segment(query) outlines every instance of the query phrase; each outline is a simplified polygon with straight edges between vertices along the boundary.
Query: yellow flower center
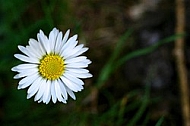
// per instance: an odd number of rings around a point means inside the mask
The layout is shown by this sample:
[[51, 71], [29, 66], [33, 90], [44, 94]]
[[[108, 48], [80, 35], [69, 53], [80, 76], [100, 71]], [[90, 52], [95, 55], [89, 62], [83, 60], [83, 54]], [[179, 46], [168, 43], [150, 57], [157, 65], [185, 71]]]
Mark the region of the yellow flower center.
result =
[[65, 69], [64, 61], [63, 58], [58, 55], [54, 54], [50, 54], [46, 55], [41, 59], [39, 67], [39, 72], [41, 75], [43, 77], [49, 80], [55, 80], [59, 78], [63, 73]]

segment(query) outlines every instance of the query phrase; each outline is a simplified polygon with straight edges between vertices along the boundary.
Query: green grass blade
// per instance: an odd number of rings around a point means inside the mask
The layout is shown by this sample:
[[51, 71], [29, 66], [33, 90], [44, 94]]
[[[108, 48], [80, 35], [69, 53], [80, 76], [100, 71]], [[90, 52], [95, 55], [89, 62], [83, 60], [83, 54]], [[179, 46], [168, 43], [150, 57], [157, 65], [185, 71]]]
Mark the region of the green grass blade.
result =
[[155, 126], [161, 126], [164, 120], [164, 117], [161, 117], [158, 121]]
[[178, 35], [174, 35], [169, 37], [157, 42], [157, 43], [151, 46], [141, 49], [134, 51], [128, 54], [122, 58], [116, 63], [115, 68], [119, 67], [120, 66], [126, 62], [127, 61], [133, 58], [144, 55], [148, 54], [152, 52], [162, 45], [163, 45], [167, 43], [173, 42], [175, 40], [184, 36], [184, 34], [180, 34]]
[[127, 125], [128, 126], [134, 126], [139, 120], [141, 118], [147, 107], [149, 102], [150, 92], [150, 86], [148, 82], [145, 89], [145, 95], [143, 96], [142, 103], [140, 107], [134, 116]]
[[116, 47], [113, 52], [110, 58], [103, 68], [102, 69], [99, 76], [97, 83], [98, 83], [97, 86], [100, 87], [102, 86], [103, 82], [104, 82], [108, 79], [110, 75], [113, 70], [113, 66], [115, 62], [114, 62], [116, 58], [118, 58], [119, 55], [122, 50], [122, 48], [124, 44], [130, 35], [131, 35], [132, 31], [133, 30], [129, 30], [122, 36], [121, 37], [121, 38], [117, 44]]

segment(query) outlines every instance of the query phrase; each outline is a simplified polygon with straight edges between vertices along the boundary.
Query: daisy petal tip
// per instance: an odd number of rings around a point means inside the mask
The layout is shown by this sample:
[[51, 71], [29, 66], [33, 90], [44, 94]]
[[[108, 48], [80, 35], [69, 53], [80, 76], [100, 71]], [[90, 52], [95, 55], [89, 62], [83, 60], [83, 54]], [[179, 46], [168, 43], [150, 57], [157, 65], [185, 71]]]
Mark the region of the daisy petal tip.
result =
[[12, 69], [11, 67], [11, 71], [17, 71], [16, 68], [17, 67], [13, 67]]
[[70, 33], [70, 29], [69, 29], [65, 32], [69, 34]]
[[27, 99], [29, 99], [34, 95], [32, 95], [28, 93], [27, 95]]
[[89, 64], [93, 63], [91, 62], [93, 61], [89, 60]]
[[91, 74], [90, 73], [89, 78], [92, 78], [94, 76]]
[[18, 54], [14, 54], [14, 57], [17, 58]]
[[39, 33], [42, 34], [43, 34], [43, 32], [40, 28]]
[[61, 102], [67, 104], [67, 102], [65, 101], [63, 101]]
[[17, 88], [18, 90], [22, 89], [19, 85]]
[[78, 44], [77, 37], [78, 39], [78, 35], [76, 33], [73, 37], [74, 40], [77, 41]]
[[52, 102], [55, 104], [57, 101], [57, 99], [52, 99]]
[[18, 45], [18, 49], [22, 48], [24, 46]]
[[31, 99], [30, 98], [27, 94], [27, 99]]
[[40, 103], [43, 101], [39, 100], [36, 102]]
[[55, 26], [52, 31], [57, 30], [58, 30]]
[[13, 79], [17, 79], [22, 78], [18, 75], [20, 74], [18, 74], [14, 76]]

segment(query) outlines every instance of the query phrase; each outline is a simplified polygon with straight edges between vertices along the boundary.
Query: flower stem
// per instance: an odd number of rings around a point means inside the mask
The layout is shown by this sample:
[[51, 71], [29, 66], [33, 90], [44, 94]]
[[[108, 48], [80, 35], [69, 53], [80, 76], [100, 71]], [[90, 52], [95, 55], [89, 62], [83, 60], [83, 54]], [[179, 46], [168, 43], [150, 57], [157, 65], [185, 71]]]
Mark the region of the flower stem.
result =
[[[187, 70], [185, 65], [184, 48], [184, 38], [180, 38], [176, 40], [175, 45], [174, 51], [176, 60], [176, 64], [178, 73], [179, 81], [179, 85], [181, 93], [181, 101], [182, 113], [184, 121], [184, 126], [190, 126], [190, 111], [189, 107], [190, 107], [189, 101], [189, 97], [187, 75]], [[176, 0], [176, 33], [184, 33], [185, 23], [185, 13], [184, 0]]]

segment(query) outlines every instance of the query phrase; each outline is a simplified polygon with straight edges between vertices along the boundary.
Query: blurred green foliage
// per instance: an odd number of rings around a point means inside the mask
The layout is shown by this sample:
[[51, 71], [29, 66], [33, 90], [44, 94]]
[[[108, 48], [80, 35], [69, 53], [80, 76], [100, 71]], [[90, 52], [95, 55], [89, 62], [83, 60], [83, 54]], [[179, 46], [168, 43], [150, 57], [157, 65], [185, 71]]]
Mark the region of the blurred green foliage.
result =
[[[87, 80], [86, 82], [92, 86], [86, 86], [84, 91], [77, 93], [77, 101], [68, 100], [68, 104], [59, 103], [55, 104], [51, 103], [47, 105], [34, 102], [32, 98], [28, 100], [26, 98], [26, 90], [17, 90], [17, 86], [18, 80], [13, 80], [14, 73], [9, 69], [14, 66], [21, 63], [13, 57], [14, 53], [19, 53], [17, 47], [19, 45], [27, 45], [29, 38], [36, 38], [37, 33], [41, 28], [46, 34], [54, 27], [58, 27], [65, 30], [68, 28], [72, 28], [72, 34], [76, 33], [79, 34], [84, 34], [81, 28], [81, 21], [78, 21], [72, 9], [71, 10], [72, 3], [70, 1], [46, 0], [35, 1], [23, 0], [5, 0], [7, 1], [0, 0], [0, 36], [1, 40], [0, 45], [0, 97], [1, 101], [0, 112], [1, 126], [26, 126], [24, 125], [33, 126], [53, 126], [118, 126], [125, 125], [130, 126], [134, 126], [140, 123], [142, 126], [147, 125], [151, 114], [148, 110], [150, 104], [157, 104], [155, 103], [161, 99], [158, 97], [154, 98], [150, 98], [150, 85], [148, 80], [147, 85], [142, 89], [132, 90], [126, 93], [122, 98], [114, 98], [112, 92], [107, 90], [104, 85], [116, 71], [120, 67], [127, 61], [133, 58], [148, 54], [154, 51], [166, 43], [171, 42], [182, 36], [180, 35], [174, 35], [160, 41], [155, 44], [145, 48], [133, 51], [121, 57], [121, 53], [124, 49], [124, 46], [129, 39], [133, 34], [132, 30], [126, 30], [126, 33], [121, 34], [120, 40], [117, 42], [112, 54], [108, 58], [108, 62], [104, 64], [103, 68], [99, 69], [98, 77], [93, 78], [92, 81]], [[99, 92], [98, 96], [103, 95], [108, 102], [106, 107], [105, 104], [98, 103], [98, 112], [92, 112], [93, 108], [89, 102], [85, 103], [84, 99], [92, 93], [92, 87], [98, 87]], [[164, 115], [154, 122], [156, 126], [161, 126], [164, 120]], [[88, 54], [89, 59], [94, 55]], [[89, 1], [89, 6], [93, 5]], [[91, 45], [87, 41], [86, 45]]]

